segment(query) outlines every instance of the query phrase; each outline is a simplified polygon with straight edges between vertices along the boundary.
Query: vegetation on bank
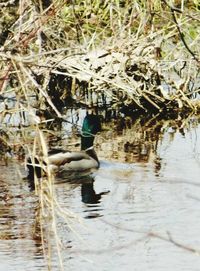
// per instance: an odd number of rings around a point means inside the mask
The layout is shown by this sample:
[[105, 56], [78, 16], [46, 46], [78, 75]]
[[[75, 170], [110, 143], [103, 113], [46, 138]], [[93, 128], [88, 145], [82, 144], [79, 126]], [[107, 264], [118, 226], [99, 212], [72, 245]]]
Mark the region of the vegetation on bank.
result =
[[62, 107], [77, 103], [82, 106], [94, 104], [103, 105], [134, 110], [141, 110], [146, 112], [183, 109], [196, 112], [199, 107], [198, 101], [194, 103], [192, 99], [197, 97], [199, 92], [199, 75], [200, 59], [199, 42], [200, 36], [199, 1], [121, 1], [117, 0], [113, 1], [49, 1], [21, 1], [4, 1], [0, 4], [3, 12], [0, 20], [1, 34], [0, 38], [1, 76], [0, 88], [2, 100], [11, 92], [13, 98], [22, 103], [25, 111], [32, 105], [32, 94], [36, 95], [36, 102], [34, 108], [54, 111], [58, 117]]

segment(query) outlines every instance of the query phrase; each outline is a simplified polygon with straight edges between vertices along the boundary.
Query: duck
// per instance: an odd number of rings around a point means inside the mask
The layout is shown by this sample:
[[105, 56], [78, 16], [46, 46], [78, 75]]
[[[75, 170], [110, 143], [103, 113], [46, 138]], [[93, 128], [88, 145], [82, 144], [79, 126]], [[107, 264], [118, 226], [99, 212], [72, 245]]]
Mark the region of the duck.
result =
[[37, 156], [27, 158], [26, 166], [28, 171], [27, 179], [34, 181], [35, 177], [40, 178], [45, 175], [45, 171], [47, 171], [47, 165], [51, 173], [58, 177], [67, 179], [78, 178], [82, 177], [87, 176], [94, 172], [99, 168], [100, 164], [98, 157], [94, 149], [94, 140], [97, 133], [101, 131], [101, 126], [100, 117], [92, 112], [93, 113], [87, 113], [83, 121], [81, 133], [81, 151], [72, 151], [56, 149], [51, 149], [48, 153], [48, 157], [44, 158]]

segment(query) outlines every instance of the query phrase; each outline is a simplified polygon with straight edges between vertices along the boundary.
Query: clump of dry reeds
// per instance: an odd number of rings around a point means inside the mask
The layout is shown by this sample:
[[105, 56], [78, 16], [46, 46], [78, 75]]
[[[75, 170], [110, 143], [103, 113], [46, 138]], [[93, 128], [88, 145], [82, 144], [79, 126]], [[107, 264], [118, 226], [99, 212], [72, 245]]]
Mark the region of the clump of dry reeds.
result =
[[96, 93], [95, 97], [97, 101], [102, 100], [102, 96], [106, 96], [108, 101], [112, 100], [114, 105], [122, 103], [129, 106], [149, 111], [154, 110], [185, 108], [195, 111], [197, 106], [190, 101], [199, 91], [199, 40], [198, 29], [199, 25], [198, 12], [199, 7], [195, 1], [191, 1], [186, 5], [182, 2], [170, 5], [165, 1], [144, 2], [138, 1], [131, 3], [127, 1], [92, 1], [66, 3], [65, 1], [40, 1], [36, 3], [20, 0], [18, 8], [14, 6], [13, 1], [9, 1], [5, 4], [1, 4], [6, 14], [2, 19], [4, 24], [4, 31], [2, 35], [1, 61], [1, 92], [13, 91], [18, 100], [30, 101], [29, 96], [35, 92], [38, 102], [36, 107], [41, 108], [48, 106], [59, 116], [61, 116], [55, 105], [57, 100], [62, 100], [64, 105], [70, 96], [82, 103], [88, 103], [84, 94], [80, 91], [81, 87], [89, 93]]

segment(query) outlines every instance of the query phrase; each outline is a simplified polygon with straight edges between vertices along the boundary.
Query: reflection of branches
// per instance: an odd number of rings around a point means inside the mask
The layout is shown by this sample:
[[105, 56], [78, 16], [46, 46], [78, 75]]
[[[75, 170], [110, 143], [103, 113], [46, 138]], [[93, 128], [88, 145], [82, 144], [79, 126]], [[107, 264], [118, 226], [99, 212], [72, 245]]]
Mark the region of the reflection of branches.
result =
[[180, 243], [174, 240], [171, 235], [170, 232], [167, 232], [167, 236], [169, 237], [164, 237], [156, 233], [152, 232], [151, 231], [148, 235], [148, 236], [157, 238], [164, 241], [171, 243], [178, 247], [188, 251], [197, 254], [195, 253], [200, 254], [200, 250], [195, 249], [186, 245]]
[[164, 236], [158, 233], [149, 231], [150, 232], [139, 230], [135, 230], [119, 226], [109, 222], [103, 219], [101, 219], [101, 221], [110, 226], [123, 231], [126, 231], [138, 234], [143, 234], [143, 236], [134, 240], [135, 241], [127, 242], [126, 244], [108, 248], [106, 249], [100, 249], [96, 250], [92, 249], [93, 250], [88, 249], [75, 251], [81, 253], [101, 254], [116, 250], [117, 251], [121, 249], [131, 247], [129, 246], [135, 245], [140, 242], [145, 240], [149, 238], [156, 238], [172, 244], [176, 246], [177, 247], [192, 253], [199, 254], [200, 254], [200, 250], [196, 249], [184, 244], [182, 244], [178, 242], [173, 239], [170, 232], [166, 231], [167, 236]]
[[[116, 228], [121, 230], [126, 231], [137, 233], [141, 233], [146, 234], [146, 238], [151, 237], [152, 237], [168, 242], [173, 244], [178, 247], [191, 252], [200, 254], [200, 250], [195, 249], [185, 245], [178, 242], [173, 239], [170, 232], [169, 231], [165, 232], [167, 233], [167, 237], [165, 237], [155, 232], [150, 232], [140, 231], [129, 229], [115, 225], [106, 221], [103, 219], [101, 219], [103, 222]], [[142, 239], [143, 241], [144, 237], [140, 239], [141, 241]], [[139, 240], [139, 239], [137, 240], [138, 242]]]
[[125, 243], [127, 244], [121, 245], [113, 246], [109, 248], [105, 249], [92, 249], [76, 250], [76, 254], [78, 252], [84, 254], [82, 253], [98, 254], [98, 255], [100, 254], [116, 251], [126, 248], [131, 247], [133, 245], [135, 245], [140, 242], [146, 239], [147, 237], [146, 235], [142, 237], [130, 242]]
[[200, 198], [189, 194], [186, 195], [186, 196], [191, 199], [198, 201], [200, 201]]

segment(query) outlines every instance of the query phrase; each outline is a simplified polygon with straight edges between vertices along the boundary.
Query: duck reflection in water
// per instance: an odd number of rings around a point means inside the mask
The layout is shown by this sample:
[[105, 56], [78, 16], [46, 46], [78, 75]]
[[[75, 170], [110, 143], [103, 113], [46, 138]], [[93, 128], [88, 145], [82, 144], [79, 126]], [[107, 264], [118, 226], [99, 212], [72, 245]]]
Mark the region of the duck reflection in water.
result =
[[97, 194], [94, 189], [94, 179], [92, 178], [89, 180], [91, 181], [83, 182], [81, 186], [81, 190], [82, 202], [86, 203], [87, 204], [96, 204], [100, 203], [100, 202], [102, 195], [108, 194], [111, 191], [105, 191]]
[[[78, 181], [77, 179], [68, 181], [68, 183], [74, 184], [78, 186], [81, 185], [81, 196], [82, 202], [86, 203], [87, 204], [96, 204], [100, 203], [100, 202], [102, 195], [105, 195], [109, 193], [110, 191], [108, 190], [103, 192], [97, 193], [95, 192], [94, 185], [94, 178], [88, 176], [88, 178], [81, 179], [81, 177]], [[29, 179], [28, 178], [28, 182], [30, 191], [34, 191], [35, 189], [35, 184], [33, 180]], [[60, 183], [63, 183], [61, 180]], [[58, 184], [59, 184], [59, 182], [55, 183]]]

